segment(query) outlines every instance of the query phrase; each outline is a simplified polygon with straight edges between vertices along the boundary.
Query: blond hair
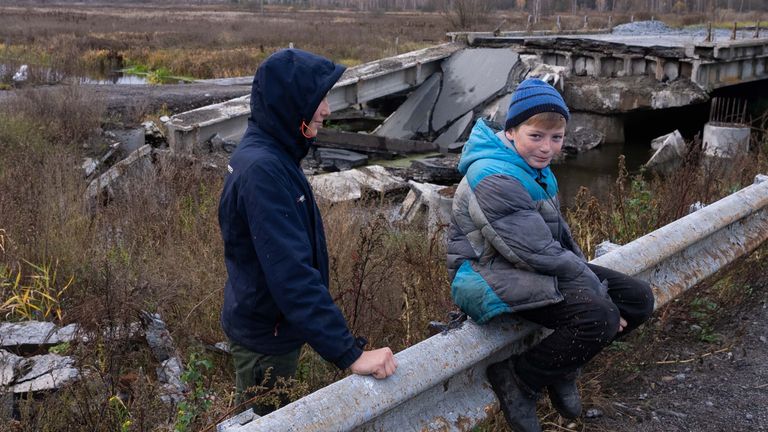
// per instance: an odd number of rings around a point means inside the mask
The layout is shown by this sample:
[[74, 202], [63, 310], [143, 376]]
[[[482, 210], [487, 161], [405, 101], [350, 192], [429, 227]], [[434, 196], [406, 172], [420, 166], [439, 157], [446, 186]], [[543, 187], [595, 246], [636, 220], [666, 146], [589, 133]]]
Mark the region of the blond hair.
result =
[[545, 129], [555, 129], [561, 127], [565, 127], [567, 122], [565, 118], [562, 114], [555, 112], [544, 112], [533, 115], [512, 129], [516, 130], [523, 125], [528, 125], [534, 127], [539, 127]]

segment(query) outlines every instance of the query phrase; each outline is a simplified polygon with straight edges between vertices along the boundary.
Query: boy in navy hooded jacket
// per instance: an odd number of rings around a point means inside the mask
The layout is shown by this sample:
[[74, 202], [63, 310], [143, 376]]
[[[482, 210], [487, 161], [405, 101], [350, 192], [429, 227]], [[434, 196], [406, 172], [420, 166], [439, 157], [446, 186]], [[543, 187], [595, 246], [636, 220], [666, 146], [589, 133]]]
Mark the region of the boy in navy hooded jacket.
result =
[[[278, 377], [288, 378], [294, 376], [301, 347], [306, 342], [325, 359], [341, 369], [349, 368], [354, 373], [382, 379], [394, 374], [396, 361], [389, 347], [363, 352], [360, 340], [353, 337], [341, 312], [333, 302], [328, 289], [328, 257], [322, 221], [312, 191], [300, 165], [324, 120], [331, 113], [326, 96], [345, 69], [318, 55], [295, 49], [286, 49], [271, 55], [257, 70], [252, 86], [251, 111], [246, 132], [230, 161], [219, 208], [219, 221], [225, 248], [225, 260], [228, 273], [221, 319], [223, 329], [230, 340], [235, 367], [238, 402], [242, 402], [253, 396], [247, 389], [260, 385], [273, 386]], [[255, 406], [257, 414], [265, 415], [271, 407]]]

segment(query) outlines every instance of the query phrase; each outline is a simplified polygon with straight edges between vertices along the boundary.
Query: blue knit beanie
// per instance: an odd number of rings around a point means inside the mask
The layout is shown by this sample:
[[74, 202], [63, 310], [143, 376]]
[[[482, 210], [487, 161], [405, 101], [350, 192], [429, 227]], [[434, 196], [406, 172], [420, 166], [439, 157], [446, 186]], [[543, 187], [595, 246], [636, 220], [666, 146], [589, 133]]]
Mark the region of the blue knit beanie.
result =
[[524, 80], [520, 83], [512, 95], [511, 102], [509, 107], [505, 124], [505, 131], [517, 126], [536, 114], [546, 112], [554, 112], [563, 115], [567, 122], [569, 119], [569, 110], [559, 92], [549, 84], [539, 79], [533, 78]]

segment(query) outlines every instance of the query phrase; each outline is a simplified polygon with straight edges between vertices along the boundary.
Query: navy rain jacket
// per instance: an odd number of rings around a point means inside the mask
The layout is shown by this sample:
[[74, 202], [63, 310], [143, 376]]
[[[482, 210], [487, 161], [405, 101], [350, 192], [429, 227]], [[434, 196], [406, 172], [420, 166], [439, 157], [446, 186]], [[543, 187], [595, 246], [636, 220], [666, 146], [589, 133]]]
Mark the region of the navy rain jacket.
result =
[[254, 78], [251, 97], [251, 113], [245, 135], [231, 158], [219, 208], [219, 222], [224, 242], [228, 279], [225, 286], [221, 322], [225, 333], [232, 341], [258, 353], [273, 355], [283, 354], [299, 348], [305, 341], [324, 358], [342, 369], [349, 367], [362, 353], [328, 290], [328, 256], [322, 221], [311, 188], [300, 166], [300, 161], [308, 152], [311, 141], [303, 137], [300, 130], [301, 121], [309, 123], [322, 100], [342, 74], [345, 68], [316, 55], [293, 48], [272, 54], [259, 68]]

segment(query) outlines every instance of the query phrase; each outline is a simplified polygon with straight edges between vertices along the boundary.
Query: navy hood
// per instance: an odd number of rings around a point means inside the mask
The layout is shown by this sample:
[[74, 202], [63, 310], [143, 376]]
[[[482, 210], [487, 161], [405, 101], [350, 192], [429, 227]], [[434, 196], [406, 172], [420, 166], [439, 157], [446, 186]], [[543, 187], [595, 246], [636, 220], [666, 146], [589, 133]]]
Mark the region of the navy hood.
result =
[[273, 54], [260, 65], [254, 77], [251, 96], [251, 112], [248, 129], [258, 128], [271, 136], [298, 162], [306, 155], [313, 140], [305, 138], [300, 131], [302, 122], [309, 123], [323, 99], [344, 72], [345, 67], [334, 63], [323, 57], [297, 49], [284, 49]]

